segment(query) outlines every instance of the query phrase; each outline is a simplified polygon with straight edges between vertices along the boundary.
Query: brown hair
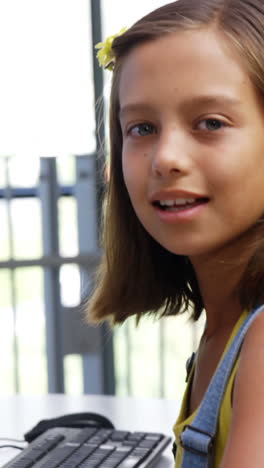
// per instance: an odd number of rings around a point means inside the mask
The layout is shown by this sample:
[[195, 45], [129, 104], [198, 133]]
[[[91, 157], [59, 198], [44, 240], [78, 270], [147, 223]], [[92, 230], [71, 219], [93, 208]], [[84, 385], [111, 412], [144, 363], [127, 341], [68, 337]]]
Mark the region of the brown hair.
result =
[[[192, 266], [187, 258], [170, 253], [155, 241], [145, 230], [137, 218], [131, 204], [123, 177], [121, 156], [122, 152], [122, 136], [119, 119], [119, 104], [118, 91], [123, 59], [135, 47], [143, 43], [177, 31], [211, 26], [219, 29], [237, 48], [243, 57], [253, 84], [264, 96], [264, 0], [179, 0], [159, 8], [141, 19], [122, 35], [114, 40], [113, 47], [115, 58], [110, 106], [110, 177], [105, 199], [103, 241], [104, 254], [96, 275], [94, 292], [88, 303], [88, 318], [97, 321], [109, 318], [115, 323], [121, 322], [135, 313], [139, 318], [144, 313], [158, 313], [162, 315], [176, 314], [192, 306], [194, 320], [198, 319], [203, 309], [203, 302]], [[264, 275], [257, 266], [256, 255], [250, 262], [239, 287], [241, 300], [243, 307], [252, 307], [263, 298]], [[256, 294], [251, 294], [253, 285]]]

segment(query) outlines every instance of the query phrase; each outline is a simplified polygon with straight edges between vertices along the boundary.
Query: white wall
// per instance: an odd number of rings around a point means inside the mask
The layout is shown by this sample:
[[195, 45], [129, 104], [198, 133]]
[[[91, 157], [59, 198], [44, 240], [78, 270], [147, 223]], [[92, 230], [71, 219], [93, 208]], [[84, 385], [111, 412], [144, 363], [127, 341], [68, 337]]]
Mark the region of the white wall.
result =
[[[91, 74], [90, 13], [90, 0], [0, 0], [0, 62], [1, 66], [0, 79], [0, 156], [12, 155], [29, 157], [50, 156], [61, 156], [67, 154], [80, 154], [93, 151], [94, 145], [93, 99]], [[153, 9], [166, 3], [159, 0], [102, 0], [104, 13], [103, 22], [105, 35], [113, 34], [124, 26], [128, 26], [141, 16]]]

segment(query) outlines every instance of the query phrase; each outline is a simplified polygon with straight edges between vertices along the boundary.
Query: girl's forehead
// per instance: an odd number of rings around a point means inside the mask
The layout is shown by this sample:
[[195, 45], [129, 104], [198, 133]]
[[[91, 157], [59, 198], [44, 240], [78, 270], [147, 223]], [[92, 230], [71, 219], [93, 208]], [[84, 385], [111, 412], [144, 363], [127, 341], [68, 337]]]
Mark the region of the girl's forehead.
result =
[[135, 47], [124, 59], [121, 72], [119, 90], [120, 105], [126, 105], [132, 101], [158, 97], [164, 90], [174, 92], [175, 98], [179, 97], [185, 99], [186, 95], [195, 94], [207, 95], [224, 93], [237, 100], [249, 87], [251, 92], [253, 88], [243, 59], [233, 44], [224, 35], [213, 29], [194, 30], [180, 31], [168, 34], [152, 41], [147, 42]]
[[179, 63], [184, 60], [193, 59], [201, 60], [205, 57], [219, 59], [224, 57], [227, 59], [238, 62], [241, 67], [245, 66], [244, 61], [234, 44], [236, 42], [223, 31], [219, 31], [216, 27], [209, 27], [188, 29], [180, 29], [174, 32], [166, 33], [154, 39], [145, 41], [137, 45], [131, 49], [124, 61], [124, 65], [131, 60], [143, 60], [147, 58], [151, 59], [154, 64], [157, 60], [159, 64], [171, 59], [172, 63], [176, 61]]

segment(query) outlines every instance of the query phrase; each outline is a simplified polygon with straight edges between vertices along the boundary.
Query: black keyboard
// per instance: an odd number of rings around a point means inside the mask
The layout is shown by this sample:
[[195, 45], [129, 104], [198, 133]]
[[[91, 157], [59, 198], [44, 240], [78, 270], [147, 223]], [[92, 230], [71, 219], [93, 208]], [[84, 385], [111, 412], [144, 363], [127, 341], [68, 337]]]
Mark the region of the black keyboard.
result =
[[141, 432], [131, 432], [109, 429], [87, 428], [82, 429], [70, 428], [54, 428], [46, 431], [29, 444], [20, 454], [3, 466], [3, 468], [28, 468], [32, 467], [37, 468], [112, 468], [146, 468], [151, 466], [161, 455], [163, 451], [170, 442], [170, 438], [162, 434]]

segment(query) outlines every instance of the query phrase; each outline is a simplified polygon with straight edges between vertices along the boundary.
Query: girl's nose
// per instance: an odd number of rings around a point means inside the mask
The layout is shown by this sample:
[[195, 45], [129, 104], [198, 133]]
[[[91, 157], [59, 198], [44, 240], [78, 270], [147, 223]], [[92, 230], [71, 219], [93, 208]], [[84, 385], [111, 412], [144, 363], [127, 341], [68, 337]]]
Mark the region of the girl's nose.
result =
[[188, 157], [186, 144], [184, 144], [183, 137], [180, 136], [179, 133], [174, 131], [175, 132], [168, 132], [163, 135], [161, 134], [160, 138], [156, 145], [153, 149], [152, 160], [152, 170], [153, 174], [157, 177], [167, 177], [173, 174], [182, 174], [187, 173], [190, 165], [190, 158]]

